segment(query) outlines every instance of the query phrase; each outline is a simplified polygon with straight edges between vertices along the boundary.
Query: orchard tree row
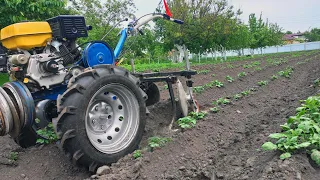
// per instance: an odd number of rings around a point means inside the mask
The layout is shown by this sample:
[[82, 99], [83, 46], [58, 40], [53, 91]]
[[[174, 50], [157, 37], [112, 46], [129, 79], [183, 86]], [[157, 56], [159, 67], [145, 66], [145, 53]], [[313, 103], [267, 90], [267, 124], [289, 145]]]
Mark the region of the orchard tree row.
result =
[[[168, 52], [175, 48], [182, 51], [184, 46], [192, 53], [204, 53], [225, 50], [237, 50], [241, 56], [243, 48], [261, 49], [267, 46], [282, 45], [283, 30], [276, 24], [270, 22], [264, 21], [262, 15], [251, 14], [249, 18], [249, 22], [242, 22], [239, 17], [242, 13], [240, 9], [236, 9], [225, 0], [170, 0], [169, 5], [174, 18], [183, 20], [186, 23], [179, 25], [160, 19], [155, 21], [155, 26], [144, 26], [144, 35], [129, 38], [125, 46], [125, 57], [135, 56], [150, 59], [166, 59]], [[87, 24], [93, 26], [93, 30], [89, 32], [90, 38], [79, 39], [80, 43], [90, 40], [100, 40], [106, 33], [110, 31], [104, 40], [108, 42], [114, 48], [119, 38], [118, 34], [122, 27], [116, 24], [127, 16], [131, 21], [136, 10], [133, 0], [106, 0], [102, 1], [98, 0], [53, 0], [49, 1], [45, 0], [0, 0], [0, 29], [13, 23], [28, 20], [32, 21], [37, 20], [44, 20], [60, 14], [80, 14], [85, 16]], [[153, 12], [164, 12], [164, 8], [160, 7]], [[112, 29], [115, 24], [116, 28]]]

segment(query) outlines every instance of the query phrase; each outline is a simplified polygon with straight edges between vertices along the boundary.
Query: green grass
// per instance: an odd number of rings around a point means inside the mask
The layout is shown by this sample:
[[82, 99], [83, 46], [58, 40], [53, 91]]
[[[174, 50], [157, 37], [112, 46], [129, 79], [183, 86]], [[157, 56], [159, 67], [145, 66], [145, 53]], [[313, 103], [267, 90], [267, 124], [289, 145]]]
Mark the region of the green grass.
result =
[[9, 81], [8, 75], [6, 74], [2, 74], [1, 72], [0, 77], [0, 84], [1, 86], [5, 83]]

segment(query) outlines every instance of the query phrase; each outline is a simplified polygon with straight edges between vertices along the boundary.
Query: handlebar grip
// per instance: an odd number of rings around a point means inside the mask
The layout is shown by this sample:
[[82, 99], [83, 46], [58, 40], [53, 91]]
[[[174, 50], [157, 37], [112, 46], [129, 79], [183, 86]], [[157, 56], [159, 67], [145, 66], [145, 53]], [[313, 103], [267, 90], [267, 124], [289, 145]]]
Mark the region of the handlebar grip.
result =
[[142, 35], [143, 37], [144, 34], [142, 30], [138, 29], [138, 30], [141, 36]]
[[172, 21], [178, 24], [184, 24], [184, 21], [176, 19], [175, 19]]

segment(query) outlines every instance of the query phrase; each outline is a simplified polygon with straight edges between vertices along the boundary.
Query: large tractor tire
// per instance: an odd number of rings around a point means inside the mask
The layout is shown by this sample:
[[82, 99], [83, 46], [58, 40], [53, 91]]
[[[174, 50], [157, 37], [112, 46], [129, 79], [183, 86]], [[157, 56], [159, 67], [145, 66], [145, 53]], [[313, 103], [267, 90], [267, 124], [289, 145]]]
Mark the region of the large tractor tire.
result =
[[62, 95], [58, 97], [57, 103], [59, 115], [57, 119], [54, 119], [53, 123], [57, 133], [61, 140], [59, 145], [72, 162], [78, 165], [86, 167], [90, 172], [95, 172], [98, 167], [102, 165], [108, 165], [116, 162], [122, 157], [132, 152], [137, 149], [142, 137], [145, 126], [146, 112], [146, 106], [145, 102], [147, 97], [145, 93], [139, 88], [139, 81], [125, 69], [108, 65], [101, 65], [93, 68], [71, 79], [68, 86], [68, 90]]

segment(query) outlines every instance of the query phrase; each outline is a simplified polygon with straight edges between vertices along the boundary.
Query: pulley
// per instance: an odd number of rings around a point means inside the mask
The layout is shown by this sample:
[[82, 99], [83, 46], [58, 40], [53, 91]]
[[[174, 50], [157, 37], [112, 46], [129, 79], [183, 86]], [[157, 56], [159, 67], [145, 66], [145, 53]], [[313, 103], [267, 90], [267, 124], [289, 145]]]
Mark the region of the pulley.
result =
[[[18, 115], [19, 115], [20, 125], [20, 130], [24, 127], [29, 126], [27, 127], [32, 127], [35, 117], [35, 107], [33, 98], [30, 92], [26, 86], [23, 83], [15, 81], [16, 82], [9, 82], [4, 84], [3, 87], [4, 90], [9, 96], [11, 98]], [[14, 123], [17, 124], [19, 123]]]

